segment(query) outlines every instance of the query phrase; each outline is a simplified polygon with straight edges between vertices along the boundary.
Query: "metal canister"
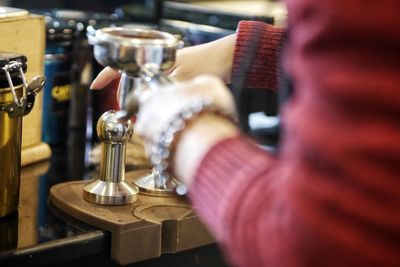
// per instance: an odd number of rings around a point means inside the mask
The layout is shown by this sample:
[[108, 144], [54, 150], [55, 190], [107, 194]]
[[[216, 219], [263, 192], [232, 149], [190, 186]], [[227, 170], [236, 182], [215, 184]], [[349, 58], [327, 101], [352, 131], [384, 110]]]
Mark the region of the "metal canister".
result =
[[70, 106], [71, 90], [71, 57], [73, 33], [73, 27], [61, 20], [54, 19], [50, 17], [46, 17], [46, 27], [47, 31], [46, 40], [45, 69], [45, 74], [47, 81], [44, 92], [43, 107], [42, 138], [43, 141], [52, 145], [64, 143], [67, 139], [69, 110]]
[[23, 55], [15, 53], [0, 52], [0, 217], [5, 216], [17, 210], [19, 201], [20, 174], [21, 156], [22, 130], [22, 117], [30, 112], [33, 107], [36, 94], [41, 90], [44, 84], [44, 77], [37, 76], [27, 85], [24, 74], [27, 68], [27, 58]]

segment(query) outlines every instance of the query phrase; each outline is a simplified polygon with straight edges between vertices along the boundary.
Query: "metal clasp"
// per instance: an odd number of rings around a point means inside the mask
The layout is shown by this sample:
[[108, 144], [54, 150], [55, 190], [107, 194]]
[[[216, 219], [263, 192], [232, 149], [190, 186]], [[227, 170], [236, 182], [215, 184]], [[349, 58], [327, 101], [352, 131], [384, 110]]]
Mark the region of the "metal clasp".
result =
[[[25, 77], [22, 67], [22, 63], [18, 61], [11, 61], [3, 67], [11, 92], [13, 100], [13, 103], [0, 107], [0, 111], [4, 111], [8, 113], [10, 117], [18, 117], [23, 116], [27, 114], [32, 110], [34, 103], [36, 94], [41, 91], [44, 86], [45, 80], [44, 76], [37, 76], [28, 84]], [[18, 99], [15, 88], [13, 84], [10, 72], [14, 71], [19, 70], [23, 85], [23, 96], [19, 99]]]
[[3, 67], [4, 72], [5, 72], [8, 83], [12, 94], [13, 100], [16, 105], [20, 107], [24, 106], [23, 105], [22, 101], [18, 100], [14, 86], [11, 78], [10, 71], [18, 70], [20, 73], [22, 79], [24, 92], [23, 91], [23, 95], [25, 95], [25, 91], [27, 86], [27, 84], [24, 73], [22, 69], [22, 63], [17, 61], [11, 61]]

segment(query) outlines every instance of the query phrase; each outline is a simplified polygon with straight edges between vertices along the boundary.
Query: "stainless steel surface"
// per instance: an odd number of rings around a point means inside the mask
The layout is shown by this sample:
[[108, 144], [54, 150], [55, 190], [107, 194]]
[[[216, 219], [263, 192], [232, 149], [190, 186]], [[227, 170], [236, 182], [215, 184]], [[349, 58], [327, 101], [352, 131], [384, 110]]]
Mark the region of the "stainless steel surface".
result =
[[108, 111], [103, 114], [99, 119], [97, 125], [97, 133], [100, 141], [107, 143], [125, 143], [130, 140], [133, 133], [133, 127], [131, 122], [129, 121], [122, 123], [115, 118], [116, 111]]
[[124, 180], [125, 170], [125, 162], [126, 144], [130, 139], [133, 133], [133, 127], [131, 121], [129, 120], [124, 123], [122, 123], [116, 119], [114, 111], [109, 111], [100, 116], [97, 126], [97, 132], [99, 139], [102, 143], [102, 159], [100, 165], [100, 180], [112, 182], [120, 182]]
[[123, 205], [135, 202], [138, 191], [136, 187], [125, 182], [125, 162], [126, 144], [132, 136], [133, 132], [133, 127], [131, 121], [129, 120], [122, 122], [117, 118], [115, 111], [109, 111], [100, 116], [97, 126], [97, 132], [99, 139], [102, 143], [102, 157], [100, 165], [100, 178], [86, 185], [83, 190], [83, 195], [85, 200], [99, 204], [106, 205]]
[[[175, 61], [176, 50], [183, 46], [183, 42], [171, 34], [164, 32], [154, 30], [117, 27], [99, 29], [93, 34], [88, 36], [90, 43], [94, 45], [94, 56], [99, 63], [105, 66], [109, 66], [120, 71], [122, 75], [119, 90], [119, 102], [121, 110], [113, 115], [121, 125], [127, 122], [137, 112], [138, 106], [138, 101], [137, 97], [141, 91], [147, 89], [156, 90], [161, 86], [172, 82], [162, 72], [172, 67]], [[154, 171], [150, 176], [139, 179], [137, 183], [139, 184], [143, 192], [159, 195], [168, 194], [176, 194], [177, 183], [172, 179], [164, 180], [157, 174]], [[124, 167], [121, 160], [118, 157], [123, 153], [110, 153], [111, 147], [102, 151], [110, 156], [103, 156], [103, 164], [108, 165], [101, 167], [104, 175], [105, 169], [114, 173], [124, 172]], [[120, 168], [119, 171], [113, 169]], [[101, 140], [103, 136], [99, 136]]]
[[[186, 192], [186, 187], [174, 178], [169, 179], [165, 181], [160, 181], [159, 176], [153, 172], [148, 175], [141, 178], [135, 181], [135, 185], [139, 187], [140, 191], [145, 194], [156, 196], [175, 196], [178, 194], [183, 196]], [[185, 191], [181, 191], [182, 188]]]
[[[136, 109], [135, 105], [128, 107], [127, 99], [129, 94], [132, 102], [136, 101], [134, 95], [130, 93], [137, 89], [140, 82], [136, 78], [140, 77], [146, 81], [148, 85], [164, 83], [169, 82], [169, 78], [162, 74], [162, 71], [166, 70], [172, 67], [175, 61], [176, 48], [177, 49], [183, 46], [183, 42], [171, 34], [164, 32], [154, 30], [129, 27], [111, 27], [98, 30], [93, 34], [88, 36], [90, 43], [94, 45], [94, 55], [97, 61], [104, 66], [109, 66], [122, 72], [119, 94], [119, 104], [122, 111], [120, 114], [120, 119], [125, 120], [130, 118], [134, 114]], [[128, 114], [123, 115], [128, 109]]]
[[43, 76], [35, 76], [32, 80], [28, 85], [26, 89], [26, 106], [23, 112], [23, 116], [29, 114], [33, 107], [35, 102], [35, 98], [38, 93], [44, 88], [45, 82], [45, 77]]
[[139, 191], [137, 187], [131, 185], [124, 181], [117, 183], [99, 180], [96, 180], [84, 186], [83, 194], [84, 200], [94, 203], [104, 205], [124, 205], [134, 203], [137, 199], [137, 195]]
[[156, 90], [162, 85], [167, 85], [172, 83], [171, 79], [156, 68], [151, 65], [147, 64], [141, 68], [139, 72], [139, 77], [134, 78], [130, 76], [125, 72], [122, 73], [120, 85], [119, 104], [121, 109], [118, 113], [118, 118], [123, 121], [129, 119], [137, 113], [139, 105], [138, 97], [142, 91], [148, 89], [152, 90]]
[[89, 42], [94, 45], [94, 56], [99, 63], [105, 66], [109, 66], [113, 68], [127, 72], [130, 76], [135, 76], [139, 73], [140, 67], [149, 64], [155, 67], [160, 71], [166, 70], [173, 66], [175, 59], [176, 49], [181, 47], [183, 43], [171, 34], [154, 30], [137, 29], [129, 27], [125, 28], [119, 27], [110, 27], [97, 30], [94, 35], [89, 35]]
[[[119, 86], [120, 89], [118, 97], [118, 102], [121, 110], [126, 110], [128, 101], [127, 100], [129, 94], [134, 90], [136, 83], [141, 82], [138, 79], [129, 75], [125, 72], [122, 72], [122, 73]], [[129, 119], [129, 118], [130, 117], [126, 118]]]
[[139, 74], [141, 78], [145, 83], [147, 87], [154, 90], [159, 89], [159, 87], [163, 85], [167, 85], [172, 83], [172, 80], [162, 72], [155, 66], [152, 64], [144, 64], [141, 68], [140, 72]]
[[40, 92], [43, 88], [45, 84], [45, 77], [43, 76], [35, 76], [32, 80], [28, 85], [26, 89], [27, 92], [33, 92], [36, 94]]

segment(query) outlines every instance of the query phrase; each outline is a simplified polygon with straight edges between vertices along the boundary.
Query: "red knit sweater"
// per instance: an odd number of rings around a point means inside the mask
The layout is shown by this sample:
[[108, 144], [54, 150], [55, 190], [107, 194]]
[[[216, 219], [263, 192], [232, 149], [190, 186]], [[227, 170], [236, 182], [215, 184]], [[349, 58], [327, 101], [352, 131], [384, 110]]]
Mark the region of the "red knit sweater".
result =
[[[293, 0], [288, 2], [290, 31], [285, 53], [285, 66], [294, 84], [294, 94], [282, 111], [284, 130], [279, 156], [272, 156], [261, 150], [243, 136], [223, 141], [213, 147], [202, 161], [190, 192], [191, 199], [207, 225], [221, 244], [233, 265], [246, 267], [273, 266], [400, 266], [400, 32], [400, 2], [395, 0], [366, 1], [356, 0]], [[264, 24], [262, 42], [257, 52], [258, 58], [247, 80], [249, 84], [269, 87], [276, 82], [277, 65], [280, 49], [278, 40], [284, 35], [280, 30]], [[246, 42], [252, 38], [254, 23], [242, 22], [239, 28], [234, 68], [238, 67], [246, 50]]]

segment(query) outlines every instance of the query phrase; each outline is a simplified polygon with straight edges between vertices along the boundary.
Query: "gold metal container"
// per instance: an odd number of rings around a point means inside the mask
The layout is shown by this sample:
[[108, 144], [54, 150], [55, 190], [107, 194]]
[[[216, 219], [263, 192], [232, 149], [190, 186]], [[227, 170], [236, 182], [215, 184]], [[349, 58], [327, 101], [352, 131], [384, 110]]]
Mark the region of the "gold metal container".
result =
[[33, 108], [36, 95], [43, 87], [44, 83], [44, 76], [37, 76], [28, 84], [25, 78], [24, 74], [27, 68], [27, 58], [21, 54], [4, 52], [0, 52], [0, 217], [3, 217], [17, 210], [19, 202], [21, 157], [22, 131], [22, 117], [30, 112]]
[[[16, 117], [12, 118], [5, 112], [0, 112], [0, 218], [18, 209], [20, 177], [21, 149], [22, 135], [22, 117]], [[10, 88], [0, 88], [0, 105], [6, 105], [11, 104], [13, 100]], [[20, 85], [15, 87], [18, 98], [22, 97], [22, 85]]]

